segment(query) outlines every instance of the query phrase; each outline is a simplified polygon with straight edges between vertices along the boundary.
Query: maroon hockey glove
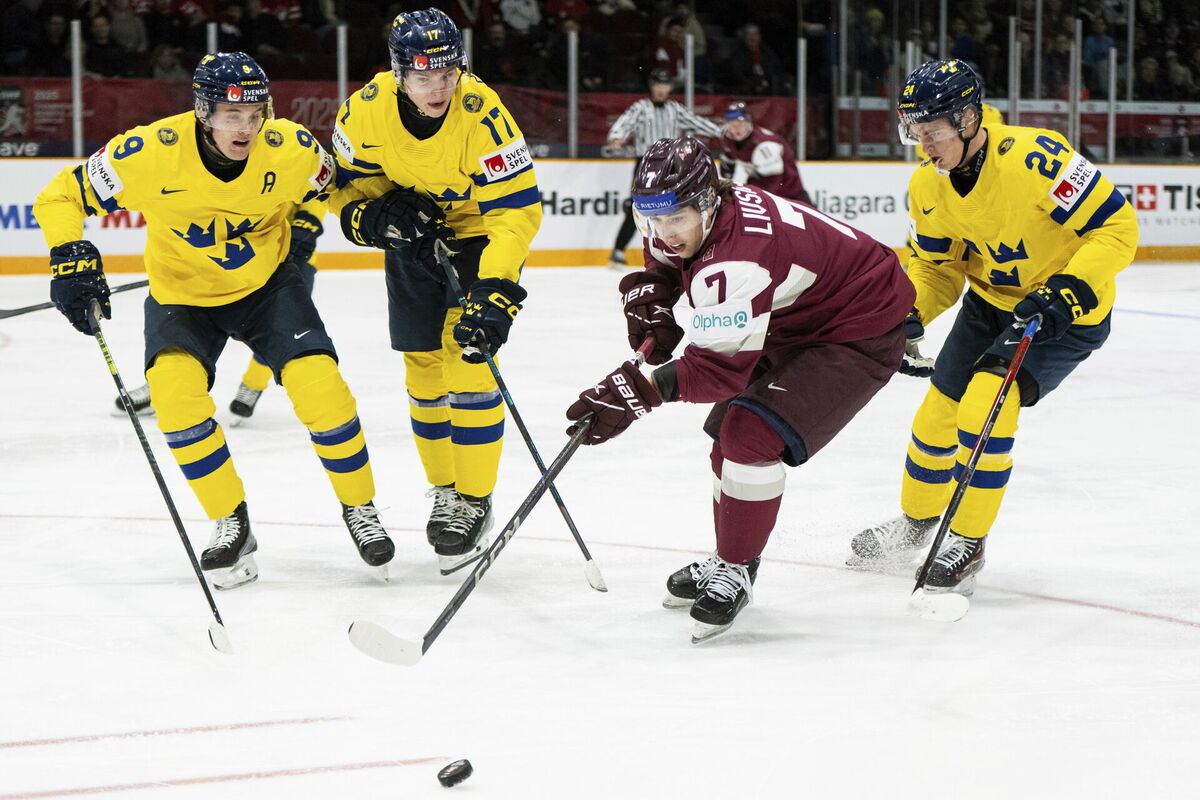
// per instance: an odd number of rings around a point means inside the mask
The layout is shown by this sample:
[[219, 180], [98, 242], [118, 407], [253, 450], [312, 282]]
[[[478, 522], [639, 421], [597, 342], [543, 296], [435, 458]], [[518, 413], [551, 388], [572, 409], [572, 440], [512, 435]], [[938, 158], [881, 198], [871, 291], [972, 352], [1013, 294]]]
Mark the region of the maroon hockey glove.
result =
[[646, 362], [652, 365], [660, 365], [671, 359], [673, 351], [683, 337], [683, 330], [675, 321], [673, 307], [682, 293], [682, 289], [667, 282], [661, 274], [651, 270], [627, 274], [622, 278], [619, 287], [622, 292], [630, 347], [637, 350], [648, 336], [654, 339], [654, 348], [646, 357]]
[[634, 359], [625, 362], [596, 385], [580, 393], [579, 399], [570, 406], [566, 413], [567, 418], [576, 423], [568, 428], [567, 433], [573, 435], [579, 422], [590, 413], [595, 416], [589, 432], [581, 444], [590, 445], [603, 443], [623, 432], [634, 420], [647, 414], [654, 408], [662, 404], [662, 398], [655, 386], [641, 373]]

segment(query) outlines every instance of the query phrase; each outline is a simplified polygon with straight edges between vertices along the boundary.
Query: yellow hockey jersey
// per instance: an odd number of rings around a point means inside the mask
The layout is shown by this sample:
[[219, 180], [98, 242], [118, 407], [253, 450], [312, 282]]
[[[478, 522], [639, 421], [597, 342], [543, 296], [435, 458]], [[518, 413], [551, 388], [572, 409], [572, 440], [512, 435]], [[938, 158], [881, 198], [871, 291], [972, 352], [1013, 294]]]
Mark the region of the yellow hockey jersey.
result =
[[459, 237], [486, 235], [490, 239], [480, 258], [479, 277], [504, 277], [516, 281], [543, 214], [530, 151], [520, 130], [494, 91], [468, 72], [462, 74], [440, 130], [423, 141], [410, 134], [400, 120], [396, 84], [391, 72], [382, 72], [342, 104], [333, 133], [334, 157], [338, 167], [338, 184], [342, 189], [330, 197], [330, 210], [337, 215], [350, 202], [382, 195], [398, 186], [426, 192], [444, 208], [448, 222]]
[[33, 209], [50, 247], [82, 238], [84, 215], [104, 215], [122, 209], [141, 211], [148, 227], [144, 259], [152, 296], [160, 303], [205, 306], [223, 305], [239, 300], [264, 285], [289, 251], [291, 233], [289, 219], [297, 205], [323, 197], [334, 176], [334, 160], [302, 125], [283, 119], [266, 120], [241, 175], [225, 183], [206, 170], [199, 155], [194, 113], [190, 111], [117, 135], [80, 166], [65, 168], [38, 196]]
[[957, 302], [966, 283], [991, 305], [1008, 311], [1055, 273], [1067, 273], [1089, 283], [1099, 301], [1098, 307], [1078, 320], [1078, 324], [1099, 324], [1111, 310], [1115, 295], [1114, 276], [1134, 259], [1139, 233], [1135, 213], [1119, 190], [1092, 164], [1072, 149], [1058, 132], [1019, 126], [989, 125], [986, 158], [976, 184], [966, 197], [960, 197], [947, 177], [940, 176], [928, 160], [916, 169], [909, 183], [910, 218], [908, 273], [917, 290], [916, 306], [927, 323]]

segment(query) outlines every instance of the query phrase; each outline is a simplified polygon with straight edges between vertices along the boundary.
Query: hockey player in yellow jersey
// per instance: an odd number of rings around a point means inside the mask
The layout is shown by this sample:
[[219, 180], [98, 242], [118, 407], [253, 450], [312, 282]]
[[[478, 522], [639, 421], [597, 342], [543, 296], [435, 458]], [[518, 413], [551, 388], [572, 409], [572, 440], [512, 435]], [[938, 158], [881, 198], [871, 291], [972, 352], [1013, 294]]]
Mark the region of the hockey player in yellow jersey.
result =
[[[908, 274], [917, 290], [915, 306], [907, 321], [908, 344], [901, 372], [930, 377], [932, 384], [914, 419], [902, 481], [900, 507], [904, 515], [857, 534], [851, 544], [851, 565], [884, 565], [913, 556], [940, 520], [996, 397], [1027, 320], [1040, 316], [1040, 327], [997, 418], [973, 476], [927, 577], [926, 591], [971, 594], [984, 560], [984, 542], [998, 512], [1013, 465], [1012, 454], [1020, 409], [1038, 404], [1107, 339], [1115, 293], [1114, 278], [1135, 256], [1139, 232], [1135, 214], [1120, 191], [1053, 130], [981, 123], [982, 86], [972, 67], [960, 60], [923, 63], [908, 77], [898, 104], [902, 140], [923, 146], [930, 159], [916, 169], [909, 184], [910, 224]], [[963, 303], [936, 361], [921, 356], [918, 345], [928, 323], [958, 302]]]
[[83, 165], [64, 169], [38, 196], [34, 210], [51, 250], [51, 298], [77, 329], [88, 333], [86, 315], [93, 300], [101, 301], [105, 318], [110, 315], [100, 253], [82, 237], [84, 217], [128, 209], [141, 211], [147, 222], [145, 263], [151, 290], [145, 304], [146, 374], [158, 423], [180, 468], [217, 529], [200, 562], [218, 588], [231, 588], [257, 578], [256, 541], [251, 531], [243, 485], [234, 467], [209, 391], [218, 357], [229, 337], [244, 342], [271, 367], [305, 426], [341, 505], [343, 519], [363, 560], [372, 567], [385, 566], [395, 552], [373, 506], [374, 482], [355, 402], [337, 367], [336, 352], [290, 252], [292, 235], [289, 219], [296, 205], [324, 196], [334, 174], [333, 160], [301, 125], [272, 117], [267, 75], [243, 53], [220, 53], [203, 57], [193, 77], [194, 110], [116, 135]]
[[[482, 352], [494, 354], [504, 341], [527, 293], [517, 280], [541, 218], [540, 197], [528, 148], [517, 125], [494, 91], [464, 69], [463, 39], [451, 19], [437, 9], [401, 13], [394, 20], [388, 41], [393, 71], [381, 73], [347, 100], [337, 115], [333, 139], [340, 191], [330, 198], [330, 210], [339, 214], [345, 236], [359, 245], [385, 249], [391, 346], [403, 352], [412, 431], [434, 501], [426, 532], [445, 573], [460, 568], [481, 555], [492, 520], [490, 496], [495, 485], [504, 427], [502, 397]], [[456, 252], [452, 261], [468, 297], [464, 314], [433, 251], [435, 241], [447, 241]]]

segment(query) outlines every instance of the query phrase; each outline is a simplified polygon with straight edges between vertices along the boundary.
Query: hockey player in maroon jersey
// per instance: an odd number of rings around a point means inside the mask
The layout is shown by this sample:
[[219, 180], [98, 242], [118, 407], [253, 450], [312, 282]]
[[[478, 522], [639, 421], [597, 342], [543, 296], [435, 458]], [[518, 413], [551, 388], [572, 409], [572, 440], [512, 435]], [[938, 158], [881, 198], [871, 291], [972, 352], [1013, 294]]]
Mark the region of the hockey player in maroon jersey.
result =
[[796, 164], [795, 152], [783, 137], [760, 125], [755, 126], [744, 102], [736, 101], [730, 103], [724, 115], [726, 122], [721, 140], [723, 166], [733, 181], [763, 189], [784, 198], [810, 203], [810, 198], [803, 186]]
[[[901, 363], [905, 345], [904, 319], [916, 295], [893, 250], [864, 234], [807, 206], [749, 187], [718, 180], [712, 157], [698, 140], [688, 136], [657, 141], [647, 152], [635, 177], [632, 200], [644, 241], [646, 268], [621, 279], [630, 346], [654, 339], [646, 361], [659, 367], [646, 376], [632, 359], [583, 392], [566, 413], [576, 424], [590, 413], [594, 416], [584, 444], [599, 444], [623, 432], [635, 420], [667, 401], [715, 404], [703, 428], [713, 439], [715, 553], [670, 575], [665, 607], [691, 607], [696, 642], [725, 631], [751, 599], [751, 588], [782, 499], [786, 466], [800, 466], [821, 450], [889, 379]], [[689, 344], [679, 359], [669, 360], [684, 334], [671, 309], [685, 291], [694, 310], [686, 321]]]

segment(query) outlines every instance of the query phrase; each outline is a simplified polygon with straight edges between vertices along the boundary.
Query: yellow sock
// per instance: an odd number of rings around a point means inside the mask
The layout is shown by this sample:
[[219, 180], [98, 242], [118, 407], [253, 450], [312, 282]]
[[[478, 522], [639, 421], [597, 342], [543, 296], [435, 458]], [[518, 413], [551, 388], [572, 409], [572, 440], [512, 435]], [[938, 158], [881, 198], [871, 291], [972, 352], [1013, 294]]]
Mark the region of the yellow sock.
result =
[[[987, 535], [996, 517], [1006, 489], [1013, 463], [1011, 454], [1020, 410], [1019, 386], [1013, 383], [997, 418], [951, 526], [953, 531], [963, 536], [977, 538]], [[1003, 377], [990, 373], [977, 373], [971, 380], [960, 404], [958, 416], [958, 451], [954, 473], [956, 481], [960, 477], [1001, 385]]]
[[227, 516], [245, 499], [244, 487], [234, 467], [222, 429], [213, 418], [215, 405], [207, 390], [208, 373], [199, 361], [184, 351], [173, 348], [159, 353], [150, 369], [146, 373], [159, 428], [164, 434], [172, 454], [208, 517], [214, 519]]
[[273, 374], [271, 368], [264, 363], [259, 361], [256, 357], [252, 357], [240, 382], [251, 389], [262, 392], [267, 389]]
[[375, 491], [371, 466], [363, 432], [356, 411], [356, 403], [331, 356], [321, 354], [303, 356], [287, 363], [282, 370], [281, 379], [299, 419], [310, 430], [310, 438], [338, 498], [344, 505], [362, 505], [373, 499]]
[[955, 455], [957, 451], [956, 422], [959, 404], [931, 385], [914, 418], [911, 438], [908, 446], [901, 491], [901, 508], [906, 515], [916, 519], [925, 519], [941, 515], [948, 504], [952, 488], [952, 477]]
[[408, 391], [410, 420], [415, 444], [428, 481], [432, 485], [455, 485], [455, 465], [451, 440], [450, 405], [442, 364], [441, 351], [405, 352], [406, 386]]

